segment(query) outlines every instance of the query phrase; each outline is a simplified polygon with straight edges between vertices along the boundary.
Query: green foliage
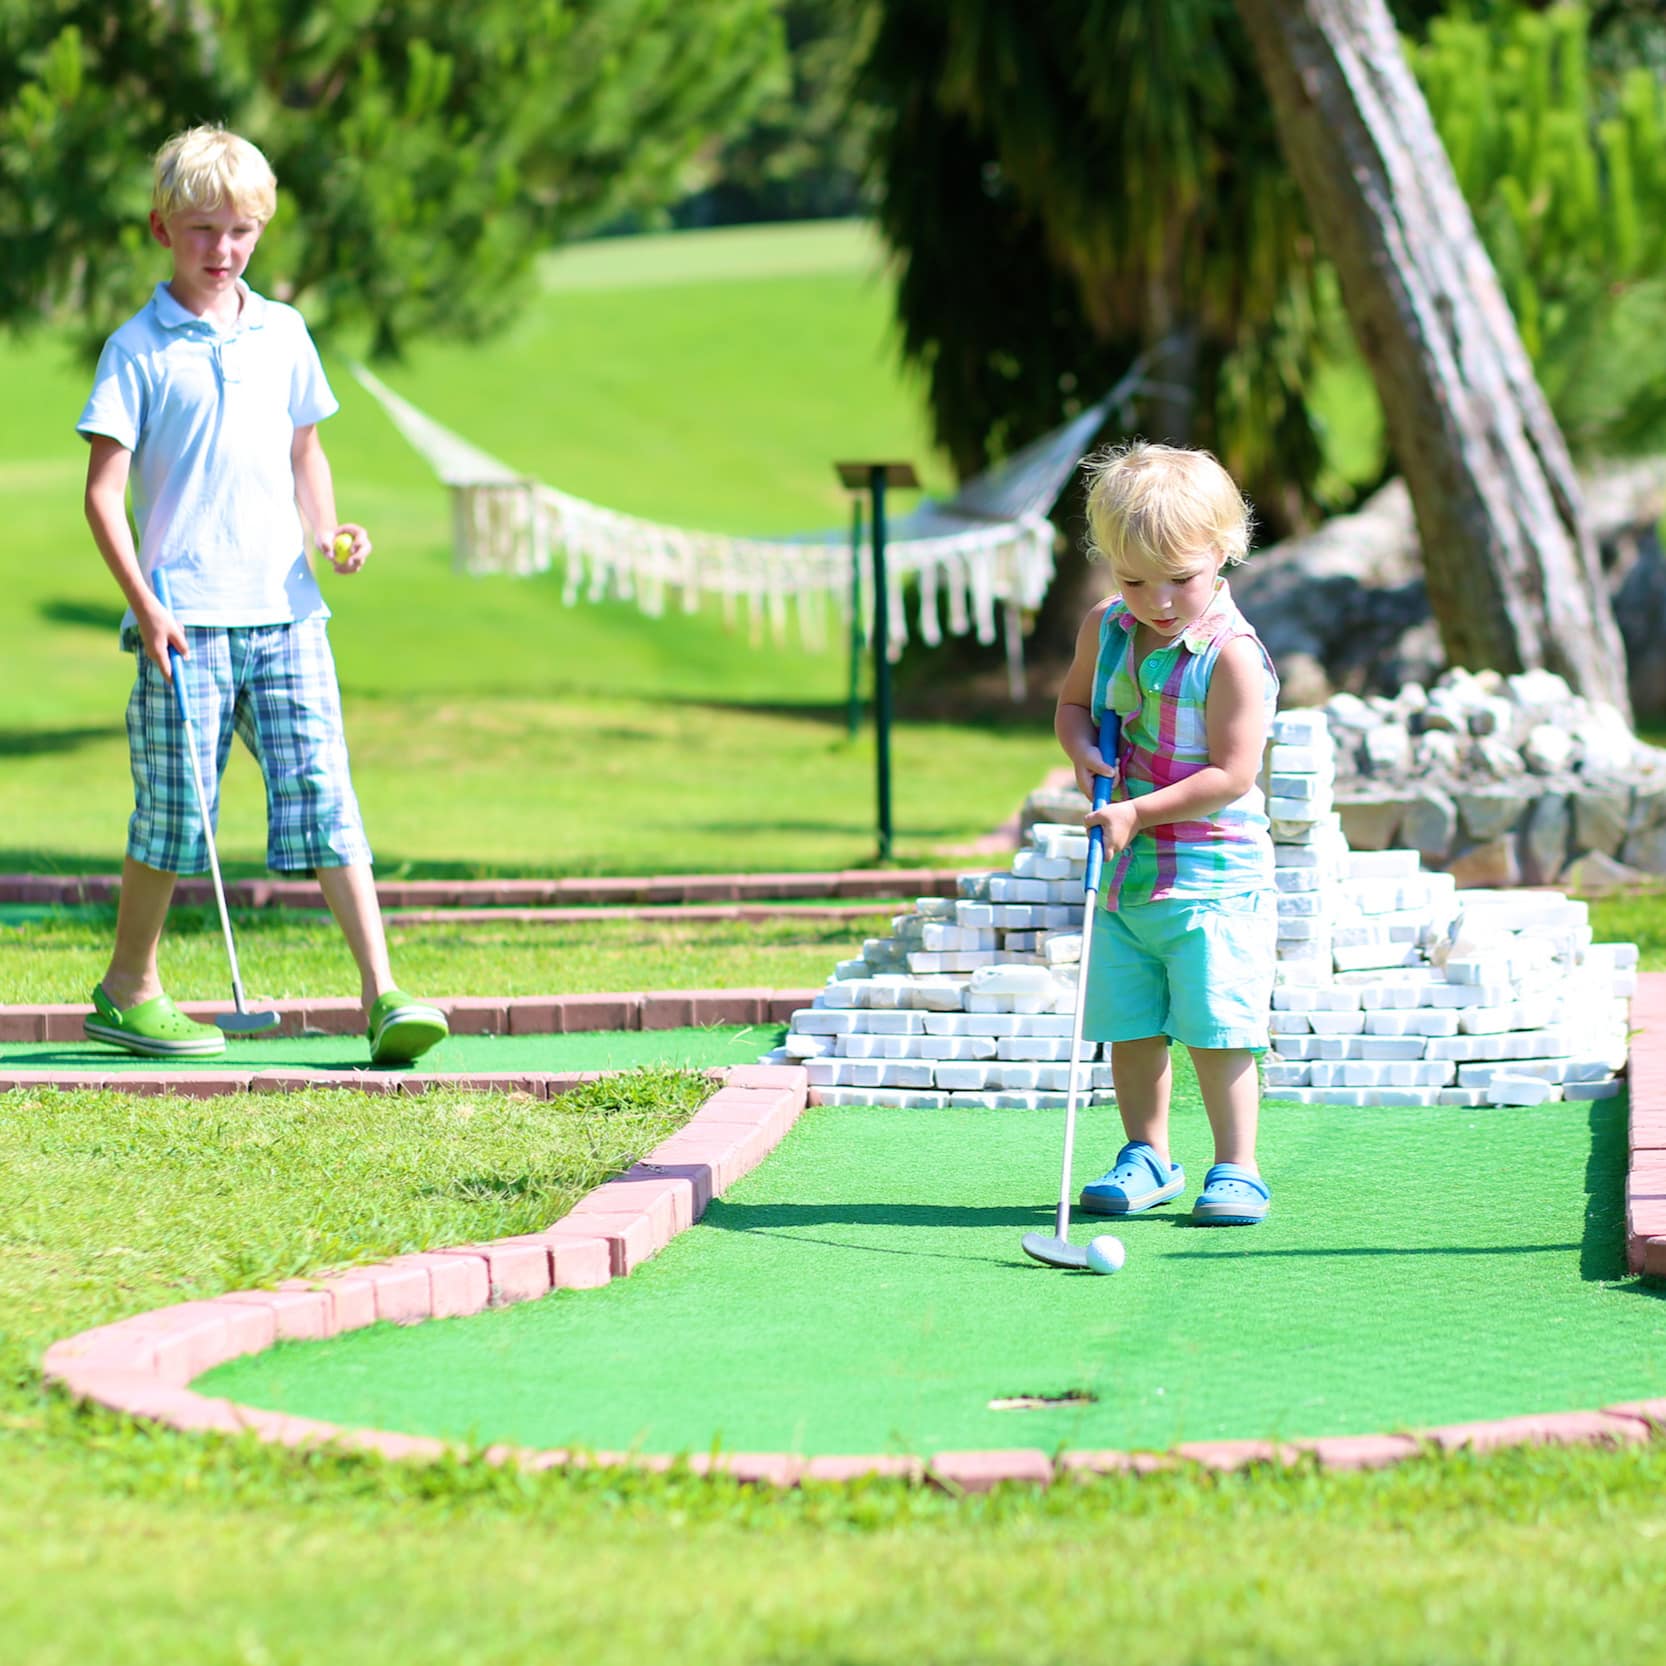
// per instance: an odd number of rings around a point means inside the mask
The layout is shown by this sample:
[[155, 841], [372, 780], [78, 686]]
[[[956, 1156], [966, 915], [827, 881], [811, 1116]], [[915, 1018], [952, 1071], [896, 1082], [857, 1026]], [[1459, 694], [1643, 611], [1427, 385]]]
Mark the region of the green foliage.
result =
[[1138, 401], [1128, 425], [1214, 447], [1256, 494], [1277, 499], [1290, 482], [1312, 488], [1321, 472], [1320, 446], [1300, 392], [1312, 368], [1316, 331], [1311, 289], [1312, 251], [1241, 30], [1216, 0], [1175, 0], [1157, 7], [1124, 0], [1072, 0], [1039, 14], [1018, 0], [979, 0], [923, 15], [918, 7], [887, 0], [861, 80], [862, 94], [884, 111], [876, 151], [883, 227], [898, 256], [903, 350], [926, 367], [938, 433], [963, 471], [1028, 439], [1115, 383], [1138, 352], [1167, 344], [1154, 378], [1184, 384], [1179, 405], [1169, 392]]
[[684, 226], [798, 220], [855, 214], [865, 208], [863, 177], [876, 112], [853, 95], [854, 75], [864, 49], [867, 12], [864, 0], [779, 0], [789, 53], [782, 74], [748, 126], [716, 150], [707, 164], [711, 182], [671, 211], [672, 222]]
[[537, 250], [624, 212], [676, 198], [700, 146], [743, 125], [779, 70], [782, 36], [772, 0], [480, 0], [465, 7], [434, 0], [203, 0], [197, 5], [96, 6], [81, 0], [0, 0], [0, 320], [19, 328], [55, 312], [73, 317], [94, 344], [142, 298], [154, 266], [144, 230], [150, 155], [169, 133], [197, 121], [222, 120], [262, 145], [280, 178], [280, 209], [260, 258], [263, 283], [280, 297], [304, 300], [318, 330], [367, 326], [376, 352], [391, 353], [420, 333], [476, 337], [503, 324], [525, 300]]
[[1512, 8], [1483, 21], [1458, 15], [1434, 21], [1427, 41], [1413, 49], [1413, 63], [1543, 385], [1572, 448], [1585, 454], [1646, 450], [1666, 444], [1666, 66], [1616, 66], [1611, 51], [1601, 57], [1609, 67], [1594, 75], [1590, 13], [1573, 5], [1542, 12]]

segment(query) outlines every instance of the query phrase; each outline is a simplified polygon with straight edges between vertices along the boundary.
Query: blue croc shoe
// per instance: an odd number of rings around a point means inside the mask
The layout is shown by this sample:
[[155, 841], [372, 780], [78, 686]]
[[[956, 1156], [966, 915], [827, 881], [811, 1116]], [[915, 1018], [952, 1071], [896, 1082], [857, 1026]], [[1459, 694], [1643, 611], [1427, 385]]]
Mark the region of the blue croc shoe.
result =
[[1185, 1175], [1181, 1165], [1165, 1163], [1152, 1146], [1145, 1142], [1129, 1142], [1122, 1148], [1113, 1167], [1099, 1179], [1084, 1186], [1080, 1195], [1080, 1207], [1087, 1213], [1099, 1215], [1125, 1215], [1139, 1213], [1171, 1200], [1185, 1188]]
[[1192, 1224], [1202, 1226], [1258, 1225], [1265, 1218], [1270, 1207], [1270, 1190], [1258, 1175], [1240, 1165], [1218, 1162], [1206, 1172], [1204, 1187], [1195, 1201], [1191, 1213]]

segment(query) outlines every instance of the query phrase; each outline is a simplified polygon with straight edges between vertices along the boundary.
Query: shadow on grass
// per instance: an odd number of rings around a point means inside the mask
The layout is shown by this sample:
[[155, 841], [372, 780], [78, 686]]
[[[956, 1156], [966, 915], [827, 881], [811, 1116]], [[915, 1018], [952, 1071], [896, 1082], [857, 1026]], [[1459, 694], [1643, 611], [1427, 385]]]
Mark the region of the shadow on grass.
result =
[[34, 728], [24, 729], [0, 729], [0, 757], [44, 756], [72, 752], [87, 746], [117, 739], [125, 741], [126, 733], [124, 723], [118, 723], [95, 726], [80, 726], [57, 729]]
[[101, 630], [114, 636], [119, 629], [125, 610], [122, 606], [61, 598], [52, 598], [39, 603], [38, 612], [43, 620], [50, 624]]
[[712, 1201], [702, 1223], [733, 1232], [774, 1231], [800, 1226], [863, 1225], [922, 1228], [1009, 1226], [1025, 1230], [1052, 1216], [1052, 1209], [1040, 1206], [975, 1206], [902, 1203], [787, 1203], [751, 1205]]
[[1586, 1196], [1585, 1224], [1580, 1250], [1580, 1276], [1586, 1282], [1613, 1282], [1627, 1278], [1624, 1189], [1628, 1158], [1629, 1096], [1624, 1092], [1610, 1099], [1591, 1101], [1588, 1114], [1591, 1142], [1584, 1175]]

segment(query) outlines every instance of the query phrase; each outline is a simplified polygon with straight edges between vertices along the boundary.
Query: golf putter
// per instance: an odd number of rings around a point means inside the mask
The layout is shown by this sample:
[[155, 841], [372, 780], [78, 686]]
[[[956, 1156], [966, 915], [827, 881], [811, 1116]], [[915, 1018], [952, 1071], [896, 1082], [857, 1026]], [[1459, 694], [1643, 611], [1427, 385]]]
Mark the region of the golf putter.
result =
[[[172, 688], [184, 731], [186, 755], [207, 846], [211, 876], [230, 968], [235, 1012], [214, 1016], [213, 1023], [230, 1035], [248, 1035], [268, 1032], [278, 1027], [282, 1017], [275, 1011], [250, 1012], [247, 1008], [217, 854], [215, 839], [198, 759], [196, 733], [181, 672], [181, 657], [170, 641], [169, 654]], [[152, 588], [158, 600], [172, 614], [172, 606], [165, 567], [159, 567], [152, 573]]]
[[[1102, 828], [1090, 828], [1075, 1006], [1071, 1038], [1064, 1146], [1060, 1194], [1054, 1234], [1028, 1233], [1021, 1240], [1022, 1251], [1032, 1259], [1054, 1268], [1087, 1269], [1087, 1246], [1069, 1242], [1074, 1137], [1079, 1089], [1079, 1073], [1093, 921], [1101, 879], [1104, 849]], [[1101, 755], [1107, 762], [1116, 763], [1120, 725], [1116, 714], [1107, 708], [1102, 717], [1097, 741]], [[1094, 777], [1092, 803], [1096, 811], [1109, 803], [1113, 778], [1101, 775]]]

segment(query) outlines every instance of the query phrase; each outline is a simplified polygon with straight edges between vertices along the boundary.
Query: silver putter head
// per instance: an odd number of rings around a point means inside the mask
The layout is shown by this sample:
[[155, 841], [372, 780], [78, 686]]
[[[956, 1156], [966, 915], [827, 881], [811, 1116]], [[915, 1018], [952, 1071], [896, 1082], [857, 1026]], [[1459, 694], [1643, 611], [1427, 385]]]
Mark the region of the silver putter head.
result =
[[215, 1015], [212, 1022], [229, 1036], [251, 1035], [267, 1033], [277, 1029], [281, 1023], [281, 1015], [275, 1011], [237, 1012]]
[[1074, 1244], [1065, 1239], [1051, 1234], [1030, 1233], [1023, 1236], [1021, 1246], [1025, 1254], [1035, 1261], [1051, 1267], [1078, 1270], [1088, 1270], [1087, 1246]]

